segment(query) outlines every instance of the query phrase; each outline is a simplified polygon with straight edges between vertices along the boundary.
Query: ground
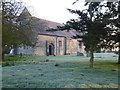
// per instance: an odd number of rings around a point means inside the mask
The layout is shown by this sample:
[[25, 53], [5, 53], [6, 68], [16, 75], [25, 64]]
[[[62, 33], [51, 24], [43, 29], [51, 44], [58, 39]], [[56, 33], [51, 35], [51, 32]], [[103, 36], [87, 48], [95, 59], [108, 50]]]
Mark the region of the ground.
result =
[[5, 88], [118, 88], [118, 67], [120, 67], [117, 63], [117, 59], [116, 55], [110, 54], [95, 54], [94, 68], [89, 68], [89, 58], [85, 56], [68, 55], [64, 56], [41, 56], [43, 57], [37, 56], [32, 56], [26, 57], [24, 58], [29, 60], [21, 61], [16, 61], [14, 66], [7, 66], [2, 68], [2, 87]]

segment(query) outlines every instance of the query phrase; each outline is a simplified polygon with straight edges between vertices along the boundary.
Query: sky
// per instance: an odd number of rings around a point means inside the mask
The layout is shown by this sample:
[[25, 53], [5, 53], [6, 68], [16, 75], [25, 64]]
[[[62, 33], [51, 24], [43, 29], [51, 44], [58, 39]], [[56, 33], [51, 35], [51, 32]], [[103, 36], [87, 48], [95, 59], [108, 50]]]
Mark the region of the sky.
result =
[[44, 19], [60, 23], [64, 23], [69, 20], [75, 18], [77, 18], [77, 15], [73, 14], [70, 13], [67, 9], [67, 8], [74, 9], [79, 9], [81, 10], [85, 8], [84, 5], [85, 1], [84, 3], [84, 0], [80, 0], [80, 1], [73, 5], [71, 4], [75, 1], [77, 0], [24, 0], [24, 3], [25, 1], [27, 8], [28, 6], [28, 9], [31, 13], [32, 15], [42, 19]]

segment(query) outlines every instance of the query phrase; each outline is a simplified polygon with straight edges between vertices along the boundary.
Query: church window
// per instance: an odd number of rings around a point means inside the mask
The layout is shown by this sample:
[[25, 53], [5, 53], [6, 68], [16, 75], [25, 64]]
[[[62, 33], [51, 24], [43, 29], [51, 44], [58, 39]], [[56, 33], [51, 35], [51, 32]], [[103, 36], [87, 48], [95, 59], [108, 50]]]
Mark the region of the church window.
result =
[[62, 47], [62, 41], [59, 41], [59, 46]]
[[82, 42], [79, 42], [79, 47], [82, 48]]

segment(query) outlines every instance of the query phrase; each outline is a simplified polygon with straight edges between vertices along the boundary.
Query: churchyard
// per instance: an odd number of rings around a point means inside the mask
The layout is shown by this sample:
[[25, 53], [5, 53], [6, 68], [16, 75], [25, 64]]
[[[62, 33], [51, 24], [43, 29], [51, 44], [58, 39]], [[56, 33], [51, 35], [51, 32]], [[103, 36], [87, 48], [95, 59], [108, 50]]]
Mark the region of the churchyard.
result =
[[119, 76], [118, 73], [120, 65], [117, 64], [117, 55], [112, 53], [95, 53], [95, 56], [94, 67], [92, 68], [89, 67], [89, 57], [83, 56], [70, 55], [58, 56], [25, 56], [21, 57], [17, 56], [13, 57], [4, 57], [10, 61], [6, 63], [4, 62], [3, 61], [2, 74], [2, 87], [5, 88], [118, 88], [118, 80]]

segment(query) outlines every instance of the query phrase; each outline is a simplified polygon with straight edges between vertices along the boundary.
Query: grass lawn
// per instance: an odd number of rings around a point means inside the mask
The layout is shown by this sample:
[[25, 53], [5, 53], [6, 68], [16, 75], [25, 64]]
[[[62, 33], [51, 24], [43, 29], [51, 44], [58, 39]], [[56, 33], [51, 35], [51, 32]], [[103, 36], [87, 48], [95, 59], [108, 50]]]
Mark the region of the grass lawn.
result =
[[21, 57], [23, 58], [17, 57], [6, 57], [10, 63], [14, 61], [14, 64], [12, 66], [10, 65], [2, 67], [2, 87], [5, 88], [118, 88], [118, 73], [120, 65], [116, 64], [117, 62], [117, 57], [96, 57], [94, 63], [94, 67], [93, 69], [89, 68], [89, 58], [88, 58], [84, 56], [67, 55], [65, 56], [35, 56]]

